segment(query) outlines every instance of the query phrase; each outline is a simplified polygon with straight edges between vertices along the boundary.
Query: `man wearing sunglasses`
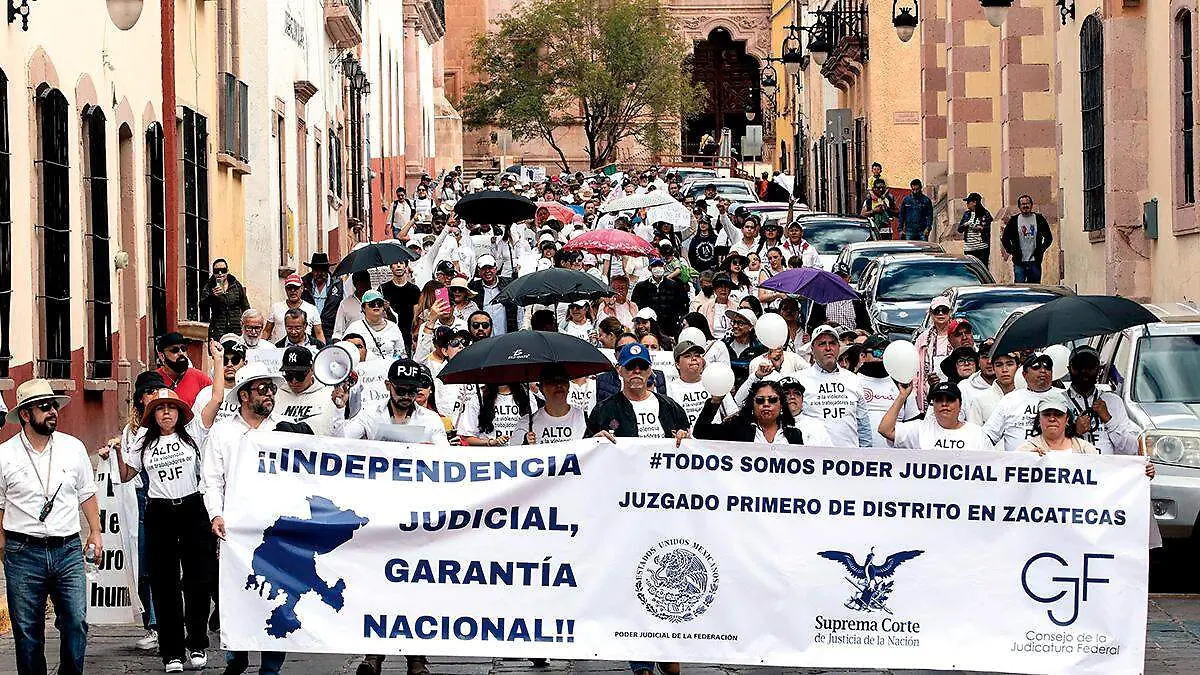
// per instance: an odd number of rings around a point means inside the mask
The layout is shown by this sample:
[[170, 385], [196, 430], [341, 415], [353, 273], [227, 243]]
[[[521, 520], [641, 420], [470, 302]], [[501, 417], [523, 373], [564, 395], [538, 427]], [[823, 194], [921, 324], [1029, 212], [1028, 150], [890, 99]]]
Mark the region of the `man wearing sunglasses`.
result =
[[332, 404], [329, 387], [315, 380], [313, 369], [313, 354], [308, 348], [301, 346], [289, 346], [283, 353], [280, 369], [285, 382], [276, 395], [276, 417], [281, 421], [308, 424], [316, 436], [327, 436], [334, 418], [340, 411]]
[[160, 366], [157, 371], [171, 390], [190, 407], [195, 403], [197, 396], [202, 389], [213, 384], [209, 376], [197, 369], [191, 367], [187, 354], [187, 340], [180, 332], [169, 332], [158, 338], [156, 345]]
[[1023, 376], [1028, 388], [1023, 389], [1017, 388], [1004, 396], [991, 415], [983, 425], [983, 429], [993, 443], [999, 445], [1003, 442], [1003, 451], [1014, 451], [1029, 438], [1035, 436], [1034, 423], [1038, 414], [1038, 404], [1051, 392], [1053, 362], [1049, 355], [1034, 352], [1025, 359], [1023, 366]]
[[[87, 639], [87, 585], [83, 558], [88, 551], [98, 564], [104, 557], [94, 474], [85, 448], [80, 440], [57, 431], [59, 409], [69, 403], [69, 397], [56, 394], [45, 379], [28, 380], [17, 389], [14, 409], [5, 416], [6, 423], [20, 423], [21, 432], [0, 445], [0, 514], [4, 535], [0, 538], [8, 595], [8, 607], [13, 628], [18, 673], [46, 673], [47, 667], [45, 652], [45, 617], [48, 598], [53, 600], [56, 626], [60, 633], [60, 673], [83, 673]], [[80, 513], [87, 518], [90, 532], [85, 547], [80, 538]]]
[[617, 372], [622, 384], [621, 390], [600, 402], [588, 418], [587, 436], [602, 436], [612, 441], [614, 437], [675, 438], [677, 442], [688, 436], [690, 424], [687, 414], [678, 403], [666, 395], [649, 388], [649, 382], [654, 373], [647, 348], [637, 342], [630, 342], [621, 348], [617, 357]]
[[345, 332], [361, 335], [365, 338], [367, 350], [367, 359], [395, 359], [407, 354], [407, 349], [402, 332], [396, 324], [387, 318], [387, 301], [378, 290], [370, 290], [363, 294], [361, 303], [363, 318], [347, 325]]
[[[270, 431], [276, 427], [277, 420], [273, 415], [275, 407], [275, 395], [283, 382], [263, 362], [248, 363], [236, 371], [233, 386], [226, 395], [227, 402], [237, 405], [237, 414], [227, 419], [214, 423], [203, 445], [201, 470], [204, 501], [214, 534], [223, 540], [226, 535], [224, 516], [225, 490], [229, 460], [237, 452], [244, 434], [252, 430]], [[287, 655], [282, 652], [262, 652], [261, 673], [278, 673]], [[244, 672], [248, 666], [248, 652], [226, 652], [227, 666], [225, 673], [235, 674]]]
[[[216, 381], [199, 392], [192, 407], [193, 415], [200, 420], [205, 430], [211, 429], [215, 422], [229, 419], [239, 413], [238, 401], [225, 400], [225, 392], [233, 389], [237, 372], [246, 365], [246, 348], [238, 335], [230, 333], [221, 336], [220, 342], [214, 345], [211, 352], [214, 361], [220, 360], [222, 364], [220, 390]], [[215, 397], [220, 401], [214, 409], [207, 404]]]
[[[440, 415], [416, 404], [416, 397], [420, 388], [427, 383], [425, 376], [426, 370], [418, 363], [409, 359], [396, 359], [389, 368], [386, 383], [389, 396], [387, 405], [378, 407], [366, 407], [348, 421], [339, 415], [333, 421], [328, 435], [337, 437], [373, 440], [378, 439], [388, 425], [402, 425], [422, 428], [427, 432], [433, 445], [449, 446], [445, 426]], [[345, 408], [347, 400], [345, 389], [341, 387], [333, 387], [331, 399], [338, 410]]]

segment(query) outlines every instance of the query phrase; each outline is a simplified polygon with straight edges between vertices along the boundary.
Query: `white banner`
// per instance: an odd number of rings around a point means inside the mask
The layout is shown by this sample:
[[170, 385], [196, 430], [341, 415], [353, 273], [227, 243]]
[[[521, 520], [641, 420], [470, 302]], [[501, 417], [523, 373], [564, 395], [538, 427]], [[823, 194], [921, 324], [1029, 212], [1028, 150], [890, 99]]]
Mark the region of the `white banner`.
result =
[[782, 666], [963, 669], [1025, 673], [1132, 673], [1142, 671], [1146, 615], [1149, 489], [1141, 458], [999, 453], [856, 451], [765, 445], [623, 439], [507, 448], [439, 448], [251, 432], [233, 457], [226, 497], [228, 538], [221, 551], [222, 642], [231, 650], [688, 661]]
[[[87, 623], [92, 624], [125, 624], [133, 622], [140, 616], [141, 606], [136, 590], [136, 548], [137, 515], [136, 496], [132, 482], [122, 483], [112, 480], [119, 474], [114, 450], [106, 461], [101, 459], [95, 473], [100, 521], [104, 551], [104, 556], [94, 579], [87, 580]], [[132, 528], [131, 536], [126, 535], [127, 528]]]

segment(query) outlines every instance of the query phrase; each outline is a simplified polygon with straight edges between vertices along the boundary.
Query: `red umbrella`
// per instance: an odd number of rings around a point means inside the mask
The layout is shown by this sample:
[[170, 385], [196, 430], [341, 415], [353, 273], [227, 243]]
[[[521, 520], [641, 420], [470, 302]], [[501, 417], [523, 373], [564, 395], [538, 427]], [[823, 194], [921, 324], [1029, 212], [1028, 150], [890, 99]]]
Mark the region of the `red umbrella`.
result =
[[[568, 206], [556, 201], [539, 201], [537, 204], [539, 211], [543, 208], [547, 209], [548, 213], [548, 217], [556, 219], [565, 224], [569, 224], [578, 217], [578, 214]], [[545, 220], [539, 217], [538, 220], [538, 226]]]
[[597, 254], [612, 254], [634, 256], [659, 256], [656, 248], [648, 242], [637, 235], [620, 230], [612, 229], [601, 229], [586, 232], [576, 237], [563, 247], [566, 251], [579, 251]]

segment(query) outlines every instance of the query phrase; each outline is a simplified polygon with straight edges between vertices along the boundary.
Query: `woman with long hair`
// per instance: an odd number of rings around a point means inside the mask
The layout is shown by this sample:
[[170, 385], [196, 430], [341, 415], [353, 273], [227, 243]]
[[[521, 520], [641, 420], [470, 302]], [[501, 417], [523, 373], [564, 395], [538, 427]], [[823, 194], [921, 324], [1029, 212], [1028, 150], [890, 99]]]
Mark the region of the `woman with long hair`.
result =
[[531, 423], [530, 417], [533, 412], [533, 401], [526, 384], [513, 383], [505, 385], [484, 384], [479, 386], [477, 397], [468, 394], [465, 409], [458, 422], [459, 433], [464, 445], [493, 447], [507, 445], [515, 438], [514, 444], [521, 444]]
[[732, 253], [722, 262], [721, 269], [730, 279], [732, 286], [731, 296], [735, 301], [748, 294], [753, 292], [754, 288], [753, 284], [745, 270], [749, 262], [748, 257], [739, 253]]
[[210, 339], [215, 339], [227, 333], [239, 333], [241, 329], [241, 316], [250, 306], [244, 287], [231, 272], [228, 262], [221, 257], [212, 262], [211, 268], [212, 272], [201, 291], [200, 298], [200, 305], [208, 310]]
[[699, 272], [703, 272], [714, 268], [718, 265], [717, 254], [717, 245], [718, 235], [712, 226], [710, 219], [706, 216], [694, 216], [696, 231], [686, 244], [687, 258], [691, 266]]
[[216, 568], [215, 543], [200, 488], [200, 449], [205, 433], [188, 406], [171, 389], [159, 389], [146, 403], [141, 422], [144, 431], [134, 446], [123, 449], [122, 480], [129, 480], [143, 470], [148, 481], [146, 514], [147, 560], [158, 628], [160, 653], [166, 672], [183, 672], [185, 660], [192, 669], [203, 669], [207, 663], [209, 601]]
[[568, 306], [566, 320], [559, 325], [559, 332], [568, 334], [596, 345], [598, 341], [598, 337], [593, 319], [591, 302], [587, 300], [572, 301]]
[[775, 381], [761, 380], [751, 386], [742, 406], [720, 424], [714, 423], [714, 419], [725, 397], [711, 397], [705, 404], [694, 425], [693, 434], [696, 439], [753, 442], [772, 444], [803, 444], [803, 435], [795, 426], [795, 421], [785, 399], [785, 394]]

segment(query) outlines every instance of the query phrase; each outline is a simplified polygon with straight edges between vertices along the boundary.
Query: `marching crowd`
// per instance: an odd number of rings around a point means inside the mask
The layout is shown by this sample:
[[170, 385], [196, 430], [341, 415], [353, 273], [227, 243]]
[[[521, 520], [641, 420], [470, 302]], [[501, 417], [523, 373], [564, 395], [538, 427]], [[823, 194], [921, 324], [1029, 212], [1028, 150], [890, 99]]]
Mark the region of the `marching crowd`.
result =
[[[1138, 429], [1117, 397], [1096, 387], [1100, 355], [1086, 345], [1070, 352], [1068, 385], [1054, 379], [1052, 357], [1044, 353], [992, 353], [990, 340], [978, 341], [968, 318], [953, 316], [945, 296], [930, 301], [931, 327], [915, 337], [919, 371], [911, 382], [896, 382], [883, 364], [889, 337], [873, 333], [860, 299], [818, 304], [760, 286], [786, 269], [820, 265], [799, 221], [765, 221], [708, 189], [694, 200], [681, 192], [679, 177], [665, 167], [623, 176], [564, 174], [534, 184], [514, 174], [424, 177], [411, 196], [401, 187], [385, 212], [392, 244], [408, 248], [410, 261], [336, 278], [327, 255], [314, 252], [304, 273], [283, 279], [284, 300], [256, 308], [224, 259], [215, 260], [202, 299], [209, 313], [211, 373], [193, 367], [185, 337], [175, 331], [156, 337], [158, 367], [137, 376], [129, 414], [98, 454], [115, 453], [121, 480], [135, 482], [139, 503], [139, 586], [147, 634], [136, 646], [158, 652], [167, 673], [206, 666], [209, 631], [218, 627], [216, 600], [217, 543], [225, 534], [225, 476], [229, 460], [245, 432], [256, 429], [375, 440], [406, 440], [441, 445], [502, 446], [598, 437], [689, 438], [814, 446], [1137, 454]], [[20, 673], [46, 673], [43, 606], [51, 598], [63, 643], [60, 673], [82, 672], [86, 638], [83, 558], [101, 555], [94, 481], [87, 450], [78, 440], [56, 431], [58, 412], [69, 401], [40, 379], [22, 383], [8, 420], [22, 430], [0, 448], [0, 505], [4, 510], [4, 563]], [[538, 381], [488, 385], [445, 384], [437, 376], [468, 346], [522, 329], [562, 332], [611, 351], [613, 371], [575, 379], [563, 368], [544, 369]], [[519, 305], [500, 294], [516, 278], [551, 267], [589, 273], [611, 287], [612, 294], [572, 303]], [[485, 189], [526, 195], [542, 204], [530, 222], [464, 223], [454, 213], [455, 201]], [[317, 354], [334, 343], [356, 352], [357, 363], [389, 363], [379, 392], [353, 377], [338, 385], [323, 384], [313, 373]], [[629, 231], [654, 245], [653, 256], [581, 253], [564, 246], [586, 231], [608, 229]], [[613, 213], [603, 207], [616, 198], [662, 190], [687, 209], [687, 223], [656, 221], [651, 207]], [[730, 368], [735, 380], [722, 396], [704, 384], [705, 368]], [[917, 199], [901, 219], [914, 238], [929, 231], [911, 212], [925, 203]], [[764, 345], [758, 327], [785, 325], [787, 338]], [[266, 653], [259, 672], [279, 673], [285, 654]], [[247, 654], [229, 653], [225, 673], [246, 671]], [[377, 675], [384, 657], [366, 656], [359, 675]], [[409, 674], [429, 673], [424, 657], [408, 656]], [[81, 511], [92, 531], [85, 545], [79, 541]], [[631, 663], [635, 675], [650, 675], [656, 664]], [[679, 673], [679, 665], [663, 663], [662, 673]]]

